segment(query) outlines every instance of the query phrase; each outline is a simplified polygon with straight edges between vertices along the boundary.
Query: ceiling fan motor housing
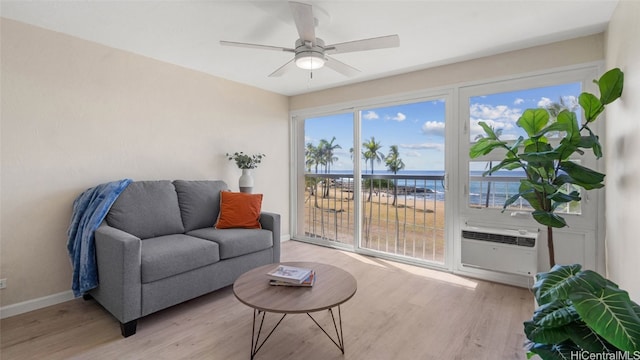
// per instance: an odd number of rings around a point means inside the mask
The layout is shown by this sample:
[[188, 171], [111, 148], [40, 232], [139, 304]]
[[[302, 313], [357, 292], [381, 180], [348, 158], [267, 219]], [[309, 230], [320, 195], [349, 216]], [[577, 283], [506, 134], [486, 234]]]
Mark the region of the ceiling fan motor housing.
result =
[[297, 39], [295, 46], [295, 62], [298, 67], [311, 70], [321, 68], [324, 64], [326, 60], [325, 53], [324, 42], [321, 38], [316, 38], [315, 43], [301, 39]]

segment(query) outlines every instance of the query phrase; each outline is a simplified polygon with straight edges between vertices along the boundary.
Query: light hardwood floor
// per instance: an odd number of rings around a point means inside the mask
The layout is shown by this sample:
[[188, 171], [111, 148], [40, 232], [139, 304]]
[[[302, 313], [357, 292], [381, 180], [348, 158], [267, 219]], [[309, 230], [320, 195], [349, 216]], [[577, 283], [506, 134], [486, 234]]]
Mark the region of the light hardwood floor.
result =
[[[530, 290], [477, 280], [293, 241], [283, 242], [282, 261], [312, 261], [332, 264], [351, 272], [359, 282], [356, 295], [342, 306], [345, 349], [344, 356], [306, 315], [289, 315], [257, 355], [255, 359], [368, 359], [525, 359], [522, 322], [530, 317], [533, 307], [533, 297]], [[1, 359], [249, 359], [253, 310], [242, 304], [233, 296], [231, 286], [223, 289], [151, 315], [139, 320], [137, 334], [126, 339], [121, 337], [118, 322], [96, 302], [79, 299], [1, 320]], [[328, 313], [319, 313], [320, 322], [328, 324]], [[266, 327], [270, 329], [276, 317], [267, 316]]]

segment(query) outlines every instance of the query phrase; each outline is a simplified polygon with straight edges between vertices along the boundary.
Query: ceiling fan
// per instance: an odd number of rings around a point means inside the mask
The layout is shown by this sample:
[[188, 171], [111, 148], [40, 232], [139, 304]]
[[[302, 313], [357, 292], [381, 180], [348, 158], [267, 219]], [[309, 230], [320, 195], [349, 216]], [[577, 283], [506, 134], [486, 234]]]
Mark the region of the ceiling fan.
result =
[[270, 74], [269, 77], [278, 77], [297, 66], [302, 69], [313, 70], [326, 66], [346, 76], [353, 76], [360, 72], [358, 69], [339, 61], [327, 55], [395, 47], [399, 46], [399, 35], [391, 35], [334, 44], [326, 46], [323, 40], [315, 36], [316, 19], [313, 13], [312, 5], [298, 2], [290, 1], [289, 3], [298, 32], [299, 38], [295, 43], [295, 47], [291, 48], [227, 41], [220, 41], [221, 45], [281, 51], [294, 53], [294, 58]]

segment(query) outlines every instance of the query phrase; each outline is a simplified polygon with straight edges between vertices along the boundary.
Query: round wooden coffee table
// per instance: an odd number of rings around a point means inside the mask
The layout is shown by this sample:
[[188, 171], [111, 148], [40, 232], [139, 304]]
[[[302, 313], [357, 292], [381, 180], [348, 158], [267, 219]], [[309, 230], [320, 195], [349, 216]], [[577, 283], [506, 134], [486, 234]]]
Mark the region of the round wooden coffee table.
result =
[[[251, 354], [252, 360], [287, 314], [299, 314], [306, 313], [314, 322], [344, 354], [344, 346], [340, 305], [347, 301], [356, 293], [357, 283], [354, 277], [347, 272], [332, 265], [310, 262], [286, 262], [281, 265], [313, 269], [316, 273], [316, 283], [311, 287], [274, 286], [269, 284], [268, 272], [276, 268], [279, 264], [270, 264], [256, 268], [242, 275], [234, 282], [233, 289], [234, 294], [239, 301], [254, 309]], [[336, 335], [336, 340], [316, 321], [310, 313], [328, 309], [331, 315]], [[283, 314], [280, 319], [263, 340], [261, 339], [262, 327], [266, 313], [276, 313]], [[336, 320], [333, 310], [338, 307], [338, 315]]]

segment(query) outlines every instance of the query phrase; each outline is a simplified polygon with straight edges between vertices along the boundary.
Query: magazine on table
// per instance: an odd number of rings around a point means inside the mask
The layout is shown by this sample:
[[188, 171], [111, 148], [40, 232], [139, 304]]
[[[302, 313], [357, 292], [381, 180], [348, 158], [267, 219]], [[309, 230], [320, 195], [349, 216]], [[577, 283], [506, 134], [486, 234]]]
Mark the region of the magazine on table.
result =
[[311, 271], [311, 272], [307, 278], [305, 279], [300, 283], [295, 283], [284, 281], [271, 279], [269, 284], [275, 286], [283, 286], [304, 287], [310, 287], [314, 285], [317, 277], [315, 271]]
[[310, 275], [313, 271], [310, 269], [297, 267], [284, 265], [278, 265], [278, 267], [271, 271], [267, 273], [268, 277], [274, 280], [297, 284], [304, 282]]

